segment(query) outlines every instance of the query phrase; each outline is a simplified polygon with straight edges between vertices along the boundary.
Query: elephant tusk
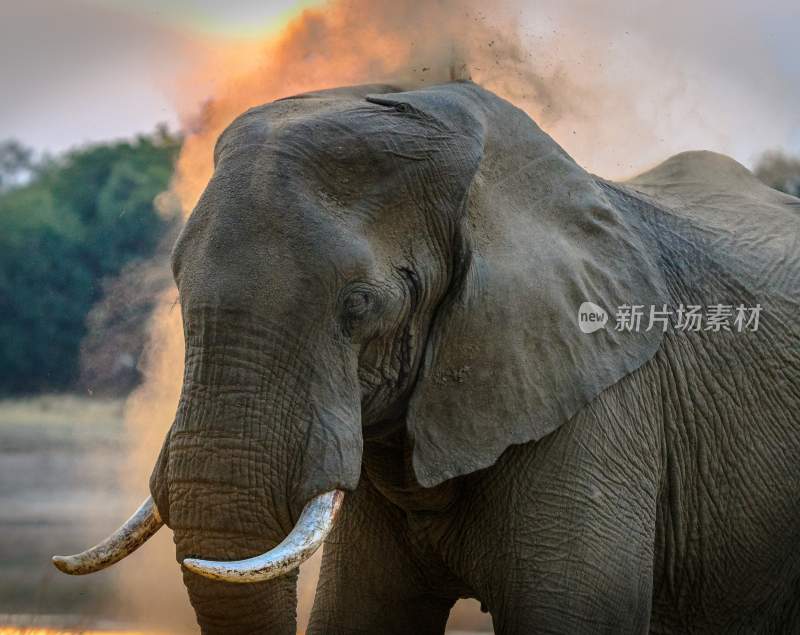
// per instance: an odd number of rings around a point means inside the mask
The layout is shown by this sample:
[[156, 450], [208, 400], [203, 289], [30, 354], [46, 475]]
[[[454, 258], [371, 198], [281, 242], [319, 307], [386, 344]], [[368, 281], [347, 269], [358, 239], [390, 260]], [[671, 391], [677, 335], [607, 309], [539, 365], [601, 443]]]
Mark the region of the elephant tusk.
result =
[[344, 497], [344, 491], [334, 490], [315, 497], [306, 504], [295, 526], [286, 538], [273, 549], [263, 554], [247, 559], [228, 562], [221, 562], [191, 558], [183, 559], [183, 566], [190, 571], [204, 577], [221, 581], [237, 583], [254, 583], [264, 581], [281, 576], [296, 568], [306, 560], [320, 547], [331, 530]]
[[158, 531], [164, 523], [152, 498], [148, 497], [127, 521], [117, 530], [102, 542], [79, 554], [68, 556], [53, 556], [52, 561], [56, 568], [65, 573], [72, 575], [82, 575], [92, 573], [103, 569], [123, 559], [137, 549]]

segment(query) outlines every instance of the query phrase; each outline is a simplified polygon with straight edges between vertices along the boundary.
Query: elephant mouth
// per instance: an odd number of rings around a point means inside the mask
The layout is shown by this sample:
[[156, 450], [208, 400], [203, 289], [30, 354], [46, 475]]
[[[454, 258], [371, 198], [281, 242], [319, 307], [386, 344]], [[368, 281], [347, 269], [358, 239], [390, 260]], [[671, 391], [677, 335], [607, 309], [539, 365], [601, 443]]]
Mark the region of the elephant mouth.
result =
[[[241, 584], [257, 583], [279, 577], [295, 569], [316, 552], [332, 529], [344, 497], [343, 490], [333, 490], [312, 498], [305, 506], [293, 529], [282, 542], [272, 549], [260, 555], [243, 560], [226, 562], [189, 558], [183, 560], [182, 565], [191, 572], [210, 579]], [[53, 564], [62, 572], [73, 575], [82, 575], [96, 572], [114, 564], [132, 553], [153, 536], [164, 524], [152, 497], [148, 497], [126, 523], [100, 543], [81, 553], [69, 556], [53, 556]]]

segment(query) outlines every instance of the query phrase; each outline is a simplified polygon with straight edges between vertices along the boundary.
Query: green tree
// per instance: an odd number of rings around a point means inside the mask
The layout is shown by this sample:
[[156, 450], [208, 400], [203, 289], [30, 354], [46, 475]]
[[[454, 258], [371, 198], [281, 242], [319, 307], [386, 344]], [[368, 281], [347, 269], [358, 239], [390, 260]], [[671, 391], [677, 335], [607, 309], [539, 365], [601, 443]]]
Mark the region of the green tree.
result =
[[33, 152], [30, 148], [25, 147], [15, 140], [8, 140], [0, 143], [0, 190], [4, 190], [18, 182], [25, 179], [30, 173], [34, 165]]
[[[0, 393], [25, 393], [71, 387], [77, 375], [81, 342], [86, 333], [86, 316], [102, 292], [102, 280], [116, 276], [127, 263], [150, 256], [171, 221], [160, 216], [154, 207], [154, 197], [167, 188], [181, 141], [162, 128], [153, 135], [141, 136], [131, 142], [100, 144], [72, 151], [58, 158], [27, 164], [30, 175], [26, 182], [14, 182], [0, 193]], [[8, 174], [18, 174], [17, 168], [9, 168]], [[33, 156], [23, 150], [17, 156]], [[1, 148], [21, 145], [4, 143]]]

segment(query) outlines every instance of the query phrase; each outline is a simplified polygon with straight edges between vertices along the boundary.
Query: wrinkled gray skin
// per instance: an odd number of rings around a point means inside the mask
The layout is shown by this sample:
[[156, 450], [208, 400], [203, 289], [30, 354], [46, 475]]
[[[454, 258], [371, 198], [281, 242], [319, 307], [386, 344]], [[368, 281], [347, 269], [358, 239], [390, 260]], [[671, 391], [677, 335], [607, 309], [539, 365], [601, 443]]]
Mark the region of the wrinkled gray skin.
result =
[[[327, 544], [309, 633], [441, 633], [456, 598], [477, 597], [491, 613], [497, 633], [800, 632], [800, 201], [764, 187], [735, 161], [710, 153], [681, 154], [627, 184], [610, 183], [584, 172], [520, 110], [466, 81], [405, 93], [388, 86], [364, 86], [299, 96], [250, 110], [228, 127], [215, 148], [215, 173], [177, 244], [173, 256], [186, 336], [186, 371], [180, 406], [151, 479], [152, 496], [175, 537], [177, 555], [231, 561], [267, 551], [288, 533], [310, 497], [337, 487], [349, 492]], [[247, 586], [213, 581], [183, 573], [203, 633], [295, 633], [296, 575]], [[577, 330], [577, 308], [586, 299], [614, 312], [619, 305], [762, 304], [758, 332], [616, 332], [612, 326], [588, 335]]]

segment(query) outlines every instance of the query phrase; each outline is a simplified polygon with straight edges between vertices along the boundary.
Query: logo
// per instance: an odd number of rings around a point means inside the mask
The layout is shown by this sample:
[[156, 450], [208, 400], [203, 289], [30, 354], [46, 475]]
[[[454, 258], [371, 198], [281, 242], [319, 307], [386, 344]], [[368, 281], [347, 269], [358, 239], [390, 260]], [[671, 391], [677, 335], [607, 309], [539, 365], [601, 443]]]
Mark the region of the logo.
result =
[[[754, 332], [758, 330], [763, 306], [759, 304], [749, 307], [742, 304], [713, 304], [705, 306], [679, 304], [676, 308], [663, 304], [659, 307], [655, 305], [624, 304], [617, 307], [613, 317], [613, 331], [630, 333], [649, 332], [655, 328], [665, 333], [670, 327], [678, 331], [743, 332]], [[604, 328], [609, 319], [608, 313], [595, 303], [586, 301], [581, 304], [578, 310], [578, 326], [583, 333], [592, 333]]]
[[604, 327], [608, 320], [608, 314], [603, 308], [591, 302], [583, 302], [580, 306], [578, 312], [578, 324], [581, 331], [587, 334], [592, 333]]

